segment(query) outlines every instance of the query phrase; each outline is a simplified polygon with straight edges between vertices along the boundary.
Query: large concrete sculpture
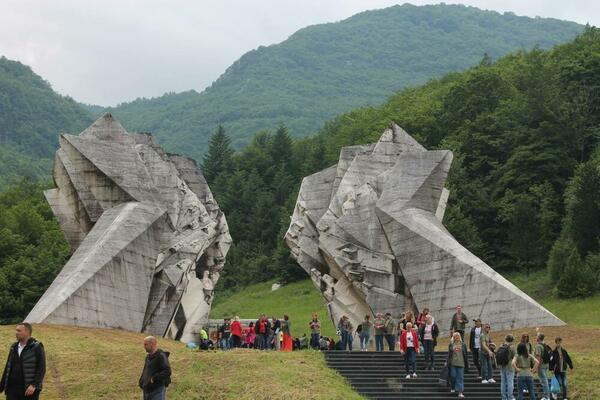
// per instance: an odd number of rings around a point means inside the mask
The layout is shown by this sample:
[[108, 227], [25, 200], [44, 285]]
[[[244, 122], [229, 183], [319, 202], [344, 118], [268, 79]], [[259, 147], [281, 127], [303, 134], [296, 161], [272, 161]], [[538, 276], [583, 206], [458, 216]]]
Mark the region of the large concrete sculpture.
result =
[[302, 183], [293, 215], [285, 239], [298, 263], [308, 273], [326, 300], [331, 318], [336, 322], [344, 313], [356, 324], [373, 312], [390, 312], [395, 316], [406, 310], [418, 311], [427, 306], [443, 328], [448, 330], [456, 305], [461, 304], [468, 315], [493, 322], [495, 329], [507, 329], [526, 326], [559, 325], [561, 321], [459, 244], [442, 224], [448, 193], [444, 185], [452, 160], [452, 153], [446, 150], [428, 151], [398, 126], [393, 123], [376, 144], [343, 147], [338, 164], [305, 178]]
[[201, 324], [207, 321], [213, 294], [213, 288], [219, 278], [231, 241], [225, 216], [218, 207], [206, 182], [193, 160], [182, 156], [165, 153], [148, 134], [130, 134], [108, 113], [78, 135], [61, 134], [60, 147], [55, 156], [53, 175], [57, 188], [46, 191], [45, 195], [74, 253], [57, 277], [27, 317], [30, 322], [117, 328], [153, 334], [188, 341], [195, 338]]

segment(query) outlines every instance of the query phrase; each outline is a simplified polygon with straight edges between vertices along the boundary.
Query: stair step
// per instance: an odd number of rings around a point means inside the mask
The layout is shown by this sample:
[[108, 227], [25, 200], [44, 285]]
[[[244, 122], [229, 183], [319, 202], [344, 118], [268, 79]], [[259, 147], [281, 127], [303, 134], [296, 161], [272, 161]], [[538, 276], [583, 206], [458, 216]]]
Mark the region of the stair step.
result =
[[[436, 352], [434, 356], [433, 370], [425, 370], [427, 364], [422, 354], [417, 355], [416, 365], [418, 377], [406, 379], [404, 356], [397, 352], [328, 351], [323, 353], [328, 366], [343, 375], [358, 393], [370, 399], [383, 400], [436, 400], [457, 399], [457, 393], [450, 393], [449, 387], [439, 385], [439, 374], [446, 361], [446, 352]], [[497, 400], [500, 396], [500, 374], [497, 368], [492, 375], [497, 383], [482, 384], [475, 368], [471, 365], [470, 372], [464, 375], [465, 396], [469, 400]], [[534, 385], [537, 394], [541, 394], [541, 384], [535, 378]], [[515, 380], [515, 395], [517, 389]], [[469, 355], [469, 361], [473, 360]]]

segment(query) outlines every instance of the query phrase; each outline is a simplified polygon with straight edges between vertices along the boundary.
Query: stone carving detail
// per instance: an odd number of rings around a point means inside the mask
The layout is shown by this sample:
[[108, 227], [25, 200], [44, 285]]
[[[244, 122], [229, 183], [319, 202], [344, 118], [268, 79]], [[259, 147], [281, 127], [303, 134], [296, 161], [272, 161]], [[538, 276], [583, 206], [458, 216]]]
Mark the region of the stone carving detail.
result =
[[304, 178], [285, 239], [299, 265], [308, 273], [326, 301], [331, 318], [337, 322], [344, 313], [357, 325], [368, 314], [375, 312], [390, 312], [397, 317], [405, 310], [418, 311], [427, 306], [438, 321], [445, 321], [439, 327], [446, 329], [457, 304], [462, 304], [468, 315], [493, 322], [495, 329], [510, 329], [519, 327], [564, 324], [560, 320], [504, 278], [458, 243], [442, 224], [448, 193], [444, 185], [454, 155], [448, 150], [428, 151], [397, 125], [392, 124], [375, 144], [345, 147], [341, 150], [338, 164]]
[[60, 147], [55, 156], [53, 176], [57, 187], [44, 193], [73, 251], [70, 259], [27, 317], [29, 322], [116, 328], [153, 334], [186, 341], [194, 339], [201, 325], [207, 321], [213, 296], [213, 289], [219, 278], [231, 241], [226, 220], [201, 173], [192, 159], [164, 152], [149, 134], [128, 134], [110, 114], [106, 114], [78, 135], [63, 134], [60, 138]]

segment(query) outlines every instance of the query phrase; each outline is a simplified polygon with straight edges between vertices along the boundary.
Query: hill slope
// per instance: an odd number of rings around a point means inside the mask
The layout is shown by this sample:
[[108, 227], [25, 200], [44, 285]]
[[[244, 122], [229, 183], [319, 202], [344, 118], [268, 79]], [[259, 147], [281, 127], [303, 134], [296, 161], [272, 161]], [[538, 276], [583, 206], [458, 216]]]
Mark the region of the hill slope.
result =
[[50, 84], [37, 75], [28, 67], [18, 62], [0, 56], [0, 188], [25, 176], [36, 178], [42, 176], [49, 176], [51, 168], [51, 160], [57, 144], [59, 132], [79, 132], [93, 121], [91, 114], [82, 108], [71, 98], [61, 96], [52, 90]]
[[325, 121], [342, 112], [367, 104], [378, 104], [395, 91], [405, 87], [422, 83], [431, 78], [478, 63], [486, 52], [493, 59], [515, 50], [539, 45], [544, 48], [572, 39], [583, 27], [574, 23], [552, 19], [519, 17], [511, 13], [501, 14], [458, 5], [435, 5], [418, 7], [406, 4], [380, 10], [363, 12], [340, 22], [311, 26], [300, 30], [281, 43], [248, 52], [226, 70], [221, 77], [202, 93], [192, 91], [176, 94], [171, 93], [155, 99], [140, 99], [117, 107], [111, 111], [128, 129], [153, 132], [171, 150], [184, 152], [197, 158], [204, 152], [208, 138], [221, 122], [232, 137], [235, 147], [240, 148], [259, 130], [272, 129], [283, 121], [295, 136], [303, 136], [316, 131]]
[[[549, 283], [544, 276], [529, 277], [524, 274], [512, 274], [506, 277], [549, 310], [566, 322], [568, 326], [556, 327], [544, 327], [540, 330], [546, 335], [548, 344], [552, 344], [555, 337], [561, 335], [564, 339], [564, 345], [574, 357], [575, 369], [569, 373], [570, 398], [595, 400], [600, 398], [600, 372], [597, 367], [597, 361], [600, 356], [600, 340], [590, 340], [600, 335], [600, 313], [589, 312], [600, 307], [600, 295], [582, 299], [560, 299], [550, 296]], [[218, 293], [211, 314], [211, 318], [238, 315], [243, 318], [251, 318], [262, 313], [279, 316], [286, 312], [292, 322], [294, 336], [309, 335], [308, 324], [312, 312], [319, 312], [324, 335], [336, 338], [335, 330], [328, 317], [322, 299], [310, 280], [306, 279], [283, 287], [273, 292], [270, 288], [270, 282], [248, 286], [236, 293]], [[522, 332], [528, 332], [533, 339], [535, 335], [534, 327], [512, 331], [495, 332], [493, 321], [483, 321], [491, 323], [493, 342], [502, 344], [505, 334], [510, 333], [519, 338]], [[440, 351], [448, 342], [448, 338], [442, 338], [436, 351]], [[441, 324], [446, 324], [450, 321], [437, 321]]]
[[[218, 352], [200, 352], [189, 350], [181, 343], [168, 340], [159, 340], [159, 346], [171, 353], [170, 360], [173, 371], [172, 383], [168, 390], [168, 398], [174, 400], [207, 399], [245, 399], [268, 398], [291, 399], [361, 399], [339, 375], [327, 367], [320, 353], [309, 351], [286, 353], [277, 352], [231, 351], [226, 353]], [[141, 399], [141, 392], [137, 386], [145, 355], [142, 345], [144, 335], [115, 330], [38, 325], [34, 327], [34, 337], [43, 342], [47, 355], [47, 370], [42, 398], [46, 400], [68, 399], [73, 400], [103, 399], [108, 400]], [[5, 360], [9, 346], [13, 339], [14, 326], [0, 326], [0, 359]]]

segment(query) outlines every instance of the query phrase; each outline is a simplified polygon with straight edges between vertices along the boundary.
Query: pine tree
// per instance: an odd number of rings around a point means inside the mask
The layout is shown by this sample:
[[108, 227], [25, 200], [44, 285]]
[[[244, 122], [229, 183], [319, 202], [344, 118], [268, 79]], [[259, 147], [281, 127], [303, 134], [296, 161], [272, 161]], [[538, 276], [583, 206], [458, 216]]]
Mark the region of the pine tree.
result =
[[222, 125], [219, 125], [215, 134], [211, 137], [208, 150], [203, 159], [202, 165], [201, 167], [205, 178], [210, 186], [218, 176], [223, 173], [230, 172], [233, 168], [233, 157], [234, 151], [231, 147], [231, 140], [226, 134]]

